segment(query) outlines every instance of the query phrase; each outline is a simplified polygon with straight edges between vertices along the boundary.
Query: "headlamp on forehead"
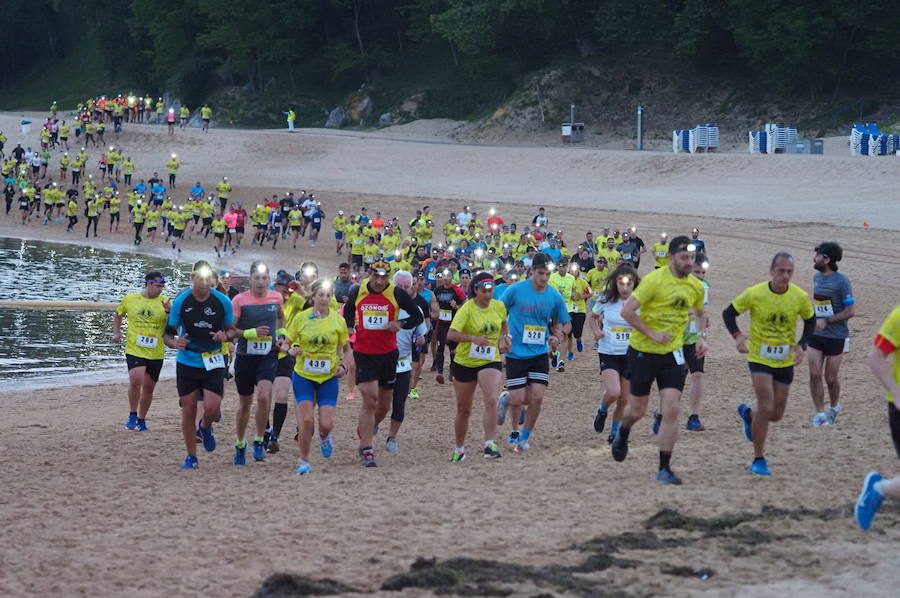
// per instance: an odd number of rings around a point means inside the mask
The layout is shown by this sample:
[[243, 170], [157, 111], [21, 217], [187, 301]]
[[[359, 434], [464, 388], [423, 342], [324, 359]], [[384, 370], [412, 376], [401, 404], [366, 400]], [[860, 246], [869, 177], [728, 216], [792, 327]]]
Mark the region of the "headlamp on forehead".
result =
[[696, 245], [692, 243], [689, 243], [684, 249], [690, 253], [696, 252]]
[[306, 265], [308, 266], [304, 267], [302, 272], [304, 276], [308, 276], [306, 277], [312, 276], [316, 274], [316, 269], [315, 267], [311, 265]]
[[257, 264], [255, 268], [254, 269], [254, 273], [263, 275], [268, 274], [268, 267], [264, 264]]
[[578, 264], [574, 263], [573, 262], [570, 266], [570, 270], [573, 272], [574, 272], [578, 271], [579, 267]]
[[395, 257], [398, 258], [401, 256], [401, 252], [398, 248], [398, 250], [395, 250], [394, 253]]
[[494, 216], [496, 213], [496, 212], [495, 208], [490, 208], [489, 213], [490, 216]]
[[518, 274], [512, 274], [510, 277], [510, 279], [514, 281], [518, 280], [519, 277]]
[[666, 232], [662, 232], [661, 234], [661, 238], [664, 239], [668, 238], [667, 237], [667, 233]]
[[507, 272], [511, 271], [513, 267], [511, 264], [507, 263], [506, 263], [504, 267], [504, 270]]
[[636, 228], [635, 226], [631, 226], [630, 229], [631, 233], [635, 233], [636, 232]]
[[709, 262], [707, 261], [705, 261], [700, 264], [703, 269], [706, 270], [709, 268]]
[[628, 283], [632, 280], [630, 276], [626, 275], [622, 275], [617, 278], [618, 281], [624, 283], [622, 284], [626, 284]]
[[474, 288], [484, 288], [489, 290], [493, 289], [494, 285], [493, 281], [489, 279], [484, 280], [473, 285]]
[[321, 284], [321, 289], [330, 291], [332, 287], [332, 285], [331, 281], [327, 279], [323, 279], [320, 284]]
[[209, 278], [213, 276], [213, 271], [209, 267], [205, 266], [199, 266], [193, 273], [194, 275], [201, 278]]
[[548, 270], [552, 272], [553, 271], [556, 269], [556, 266], [553, 262], [549, 262], [547, 265]]
[[475, 256], [479, 258], [483, 256], [484, 255], [484, 251], [480, 248], [475, 250]]
[[450, 270], [448, 269], [444, 269], [441, 273], [442, 276], [450, 276], [451, 274]]

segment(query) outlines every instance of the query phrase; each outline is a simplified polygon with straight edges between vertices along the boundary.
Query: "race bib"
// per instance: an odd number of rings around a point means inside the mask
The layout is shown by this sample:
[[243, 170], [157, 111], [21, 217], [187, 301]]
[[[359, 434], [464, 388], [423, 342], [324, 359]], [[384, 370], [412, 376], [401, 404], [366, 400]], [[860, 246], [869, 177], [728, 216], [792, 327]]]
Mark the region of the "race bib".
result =
[[202, 360], [205, 368], [208, 371], [224, 368], [225, 366], [225, 361], [224, 354], [220, 351], [213, 351], [211, 352], [207, 352], [201, 353]]
[[699, 331], [697, 325], [697, 323], [695, 319], [691, 318], [688, 323], [688, 330], [687, 330], [689, 334], [697, 334]]
[[621, 327], [613, 327], [610, 331], [609, 337], [613, 345], [620, 347], [627, 346], [630, 341], [631, 328]]
[[683, 349], [677, 349], [672, 352], [673, 357], [677, 365], [684, 365], [685, 361], [683, 351]]
[[546, 328], [539, 326], [526, 326], [524, 327], [522, 341], [524, 344], [537, 345], [546, 345]]
[[826, 318], [834, 315], [834, 311], [833, 306], [831, 300], [824, 300], [822, 301], [815, 301], [815, 317], [820, 318]]
[[388, 315], [386, 311], [372, 310], [363, 310], [363, 328], [367, 330], [386, 330], [388, 327]]
[[655, 253], [656, 257], [663, 258], [667, 257], [667, 252], [663, 251], [659, 251]]
[[267, 355], [272, 349], [272, 336], [266, 336], [264, 337], [258, 337], [257, 339], [247, 340], [247, 353], [251, 355]]
[[439, 313], [439, 321], [452, 321], [453, 317], [452, 311], [450, 310], [441, 309]]
[[473, 359], [492, 361], [496, 360], [497, 350], [497, 346], [479, 346], [473, 343], [470, 345], [469, 357]]
[[236, 229], [234, 228], [230, 228], [228, 229], [229, 233], [234, 234], [236, 233]]
[[398, 359], [396, 369], [396, 373], [401, 373], [411, 371], [412, 367], [412, 359], [411, 355], [409, 355]]
[[158, 337], [154, 336], [149, 336], [139, 335], [136, 340], [136, 345], [140, 347], [151, 349], [157, 348], [158, 344]]
[[316, 374], [329, 374], [331, 371], [331, 360], [329, 359], [319, 358], [313, 355], [313, 357], [304, 357], [304, 366], [303, 368], [305, 372]]
[[791, 353], [791, 345], [776, 345], [774, 346], [765, 344], [761, 344], [760, 351], [760, 355], [761, 357], [773, 360], [784, 360], [789, 358]]

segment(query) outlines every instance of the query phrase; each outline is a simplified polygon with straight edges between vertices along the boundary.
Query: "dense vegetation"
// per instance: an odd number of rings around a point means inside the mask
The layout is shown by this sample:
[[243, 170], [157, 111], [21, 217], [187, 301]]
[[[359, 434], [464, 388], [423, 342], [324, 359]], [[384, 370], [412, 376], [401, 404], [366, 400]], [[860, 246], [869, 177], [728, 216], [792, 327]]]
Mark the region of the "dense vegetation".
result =
[[[105, 69], [110, 81], [123, 82], [152, 92], [171, 91], [194, 106], [221, 86], [244, 86], [253, 94], [268, 93], [273, 86], [295, 96], [327, 90], [343, 92], [404, 74], [407, 80], [424, 80], [448, 112], [472, 112], [496, 99], [496, 90], [508, 89], [524, 73], [570, 57], [592, 56], [612, 62], [631, 55], [671, 56], [709, 72], [740, 72], [780, 93], [832, 99], [856, 85], [872, 90], [890, 79], [900, 54], [895, 38], [900, 19], [900, 3], [895, 0], [481, 0], [87, 0], [5, 0], [0, 53], [0, 89], [9, 94], [25, 78], [38, 76], [35, 66], [54, 64], [87, 39], [96, 44], [102, 64], [89, 67]], [[53, 69], [41, 66], [42, 77]]]

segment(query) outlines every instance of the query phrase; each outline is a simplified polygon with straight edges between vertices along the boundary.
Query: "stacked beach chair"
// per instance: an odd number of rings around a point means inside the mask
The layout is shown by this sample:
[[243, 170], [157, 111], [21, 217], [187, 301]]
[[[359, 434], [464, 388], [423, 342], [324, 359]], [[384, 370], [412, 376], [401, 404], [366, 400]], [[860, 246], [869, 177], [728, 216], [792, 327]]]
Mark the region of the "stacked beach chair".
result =
[[697, 125], [694, 129], [678, 130], [673, 130], [673, 151], [676, 153], [682, 152], [701, 153], [716, 152], [719, 146], [719, 132], [718, 127], [714, 124], [707, 124], [703, 125]]
[[877, 123], [866, 123], [864, 124], [855, 124], [851, 130], [850, 149], [851, 155], [867, 155], [871, 156], [880, 155], [896, 155], [900, 148], [900, 135], [888, 134], [882, 134], [879, 129]]
[[748, 141], [750, 153], [764, 153], [768, 154], [785, 153], [788, 146], [797, 142], [798, 138], [798, 133], [796, 128], [777, 125], [772, 123], [767, 123], [763, 131], [752, 131], [748, 133]]

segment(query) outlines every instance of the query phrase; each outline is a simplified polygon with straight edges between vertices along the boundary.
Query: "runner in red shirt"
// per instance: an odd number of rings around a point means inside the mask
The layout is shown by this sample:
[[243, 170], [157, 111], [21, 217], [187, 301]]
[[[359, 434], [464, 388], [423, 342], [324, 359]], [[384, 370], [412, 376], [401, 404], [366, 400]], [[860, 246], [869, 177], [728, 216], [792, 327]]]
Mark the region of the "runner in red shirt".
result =
[[[392, 402], [398, 356], [396, 332], [402, 329], [413, 329], [424, 320], [414, 300], [403, 290], [390, 283], [391, 266], [386, 261], [376, 261], [370, 268], [368, 280], [352, 290], [344, 309], [344, 318], [350, 331], [355, 330], [354, 354], [356, 384], [362, 397], [357, 430], [360, 440], [360, 457], [364, 467], [376, 467], [372, 444], [375, 422], [375, 413], [379, 404], [385, 409], [389, 409]], [[398, 318], [401, 308], [410, 316], [403, 320]]]

